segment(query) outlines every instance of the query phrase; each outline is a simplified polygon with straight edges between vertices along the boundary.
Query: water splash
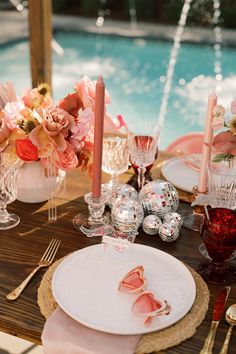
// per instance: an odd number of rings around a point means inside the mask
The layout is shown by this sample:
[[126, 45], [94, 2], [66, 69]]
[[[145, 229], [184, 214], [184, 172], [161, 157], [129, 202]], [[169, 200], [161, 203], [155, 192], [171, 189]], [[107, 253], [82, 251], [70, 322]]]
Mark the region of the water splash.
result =
[[221, 50], [222, 40], [222, 31], [220, 25], [219, 27], [220, 21], [221, 12], [220, 7], [220, 0], [213, 0], [213, 15], [212, 22], [214, 25], [214, 34], [215, 42], [214, 47], [215, 55], [214, 66], [215, 78], [216, 82], [215, 85], [215, 89], [216, 93], [220, 93], [222, 90], [222, 84], [221, 82], [223, 78], [222, 73], [221, 60], [222, 54]]
[[[179, 112], [182, 119], [187, 122], [191, 122], [193, 124], [197, 124], [203, 128], [203, 118], [205, 114], [209, 92], [214, 92], [216, 85], [216, 81], [214, 77], [210, 76], [199, 75], [195, 77], [190, 81], [180, 88], [180, 86], [175, 89], [176, 94], [181, 98], [186, 100], [186, 105], [179, 107]], [[234, 99], [234, 95], [236, 86], [236, 75], [231, 75], [227, 77], [221, 79], [221, 85], [222, 88], [220, 96], [220, 103], [225, 107], [230, 107], [230, 102]], [[190, 114], [190, 112], [194, 112], [194, 114]]]
[[[174, 40], [170, 55], [169, 63], [168, 66], [164, 88], [163, 98], [162, 98], [159, 116], [158, 123], [158, 127], [163, 127], [164, 122], [166, 114], [168, 101], [172, 83], [174, 71], [177, 60], [181, 42], [187, 18], [191, 5], [192, 0], [185, 0], [181, 13], [181, 14], [176, 31], [174, 36]], [[158, 129], [157, 126], [155, 130]]]

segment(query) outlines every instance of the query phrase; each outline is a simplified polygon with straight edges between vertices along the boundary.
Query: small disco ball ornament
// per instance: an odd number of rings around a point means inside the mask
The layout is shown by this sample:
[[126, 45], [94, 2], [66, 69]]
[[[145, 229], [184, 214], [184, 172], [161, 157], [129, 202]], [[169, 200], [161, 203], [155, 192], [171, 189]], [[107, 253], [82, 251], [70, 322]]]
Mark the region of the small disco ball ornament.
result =
[[154, 235], [158, 234], [160, 226], [162, 225], [162, 222], [160, 218], [156, 215], [149, 215], [145, 217], [143, 221], [142, 226], [144, 232], [149, 235]]
[[112, 209], [113, 206], [116, 201], [121, 198], [126, 198], [134, 200], [138, 200], [138, 193], [135, 189], [135, 188], [130, 185], [126, 184], [120, 184], [120, 183], [116, 186], [114, 187], [111, 193], [108, 203], [109, 207]]
[[173, 225], [175, 224], [178, 225], [179, 229], [181, 227], [183, 223], [183, 219], [181, 215], [179, 213], [175, 212], [169, 212], [171, 213], [167, 213], [164, 217], [163, 221], [165, 224], [165, 222], [169, 223]]
[[170, 183], [162, 180], [157, 180], [148, 183], [142, 188], [139, 194], [139, 201], [142, 203], [145, 215], [153, 214], [157, 215], [161, 218], [164, 218], [164, 215], [169, 212], [173, 212], [177, 210], [179, 203], [178, 193], [174, 186]]
[[162, 240], [168, 242], [172, 242], [176, 240], [178, 238], [179, 234], [179, 228], [175, 225], [171, 225], [168, 223], [163, 223], [159, 229], [159, 235]]
[[126, 197], [120, 197], [114, 204], [111, 210], [111, 224], [117, 229], [125, 233], [134, 232], [136, 232], [142, 223], [144, 216], [144, 214], [142, 206], [140, 202], [139, 201], [130, 199]]

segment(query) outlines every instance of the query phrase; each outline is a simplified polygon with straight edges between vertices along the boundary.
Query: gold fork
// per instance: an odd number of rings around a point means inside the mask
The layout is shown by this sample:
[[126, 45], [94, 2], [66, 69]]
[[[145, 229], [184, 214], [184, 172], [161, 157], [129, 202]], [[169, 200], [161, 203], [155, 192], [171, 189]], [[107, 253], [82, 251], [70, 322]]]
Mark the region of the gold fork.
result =
[[9, 300], [16, 300], [21, 294], [24, 289], [31, 279], [40, 268], [47, 267], [52, 263], [59, 247], [61, 241], [60, 241], [56, 239], [52, 239], [45, 252], [38, 263], [38, 265], [27, 277], [20, 285], [5, 297]]

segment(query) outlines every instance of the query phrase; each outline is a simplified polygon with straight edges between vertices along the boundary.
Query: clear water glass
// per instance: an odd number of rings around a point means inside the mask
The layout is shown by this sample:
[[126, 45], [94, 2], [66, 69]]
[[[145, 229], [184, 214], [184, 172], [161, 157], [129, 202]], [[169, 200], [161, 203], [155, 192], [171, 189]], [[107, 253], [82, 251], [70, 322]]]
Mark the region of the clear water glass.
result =
[[16, 185], [18, 170], [19, 172], [19, 159], [16, 160], [13, 154], [2, 152], [0, 154], [0, 230], [10, 229], [10, 228], [14, 227], [19, 224], [20, 220], [19, 216], [12, 213], [8, 213], [7, 209], [7, 205], [13, 202], [17, 197], [17, 183]]
[[215, 162], [211, 161], [208, 166], [208, 194], [210, 198], [210, 204], [212, 208], [218, 207], [222, 207], [230, 209], [236, 209], [236, 159], [228, 161]]
[[103, 147], [102, 168], [103, 172], [111, 175], [111, 180], [109, 184], [109, 188], [113, 188], [116, 183], [118, 183], [118, 176], [123, 173], [127, 171], [129, 162], [129, 152], [128, 141], [127, 136], [123, 135], [110, 135], [104, 136], [103, 143]]

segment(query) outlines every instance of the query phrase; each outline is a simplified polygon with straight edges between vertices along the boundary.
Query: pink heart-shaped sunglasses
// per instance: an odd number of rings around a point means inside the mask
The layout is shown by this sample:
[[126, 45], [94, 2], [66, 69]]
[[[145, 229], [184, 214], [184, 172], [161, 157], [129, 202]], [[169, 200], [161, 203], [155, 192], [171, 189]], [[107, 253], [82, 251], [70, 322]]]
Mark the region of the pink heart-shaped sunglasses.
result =
[[132, 308], [132, 312], [136, 315], [145, 317], [144, 323], [147, 327], [151, 322], [153, 317], [156, 316], [166, 315], [170, 313], [171, 307], [166, 300], [160, 299], [157, 298], [154, 292], [145, 290], [147, 282], [147, 280], [144, 276], [144, 267], [141, 265], [139, 265], [126, 274], [119, 283], [118, 288], [119, 292], [131, 294], [140, 293], [134, 302]]

